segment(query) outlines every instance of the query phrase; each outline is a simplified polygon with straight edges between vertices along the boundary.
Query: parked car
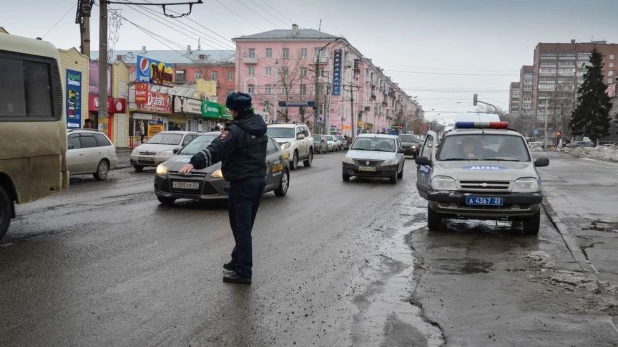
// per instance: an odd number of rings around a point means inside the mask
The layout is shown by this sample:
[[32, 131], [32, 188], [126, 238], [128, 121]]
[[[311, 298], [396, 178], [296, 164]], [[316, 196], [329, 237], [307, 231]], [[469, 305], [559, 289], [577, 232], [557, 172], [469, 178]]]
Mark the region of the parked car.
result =
[[89, 130], [68, 130], [67, 134], [68, 148], [66, 154], [68, 168], [71, 175], [92, 174], [96, 180], [106, 180], [110, 169], [115, 169], [118, 163], [118, 159], [115, 147], [110, 140], [105, 134], [93, 129]]
[[[171, 205], [178, 199], [208, 200], [227, 199], [227, 190], [230, 184], [224, 180], [220, 162], [204, 169], [192, 171], [190, 175], [177, 173], [190, 159], [194, 155], [207, 147], [216, 137], [220, 136], [220, 132], [210, 132], [199, 136], [180, 150], [168, 160], [158, 166], [154, 180], [155, 194], [162, 204]], [[286, 195], [289, 187], [289, 162], [286, 154], [282, 150], [274, 138], [268, 137], [266, 164], [267, 164], [265, 192], [273, 191], [275, 195], [281, 197]]]
[[334, 136], [332, 135], [326, 135], [324, 136], [327, 142], [327, 145], [328, 151], [333, 152], [334, 152], [338, 149], [337, 148], [335, 145], [336, 141]]
[[327, 147], [327, 143], [323, 135], [314, 135], [313, 138], [313, 143], [314, 141], [313, 148], [313, 152], [316, 153], [326, 153], [328, 149]]
[[273, 124], [268, 126], [267, 131], [267, 135], [273, 137], [279, 144], [284, 152], [288, 155], [290, 162], [290, 167], [293, 171], [298, 167], [298, 163], [301, 159], [305, 167], [310, 167], [313, 159], [313, 139], [307, 126], [303, 124]]
[[348, 182], [352, 176], [362, 177], [389, 178], [392, 183], [397, 183], [399, 179], [403, 178], [405, 159], [404, 152], [399, 139], [396, 135], [374, 134], [362, 134], [357, 136], [342, 162], [342, 175], [343, 181]]
[[172, 157], [175, 149], [179, 149], [189, 143], [200, 135], [198, 132], [176, 131], [164, 131], [159, 133], [158, 133], [145, 143], [136, 147], [132, 152], [130, 156], [130, 162], [134, 167], [137, 172], [142, 171], [144, 167], [156, 167], [161, 163], [166, 161]]
[[415, 135], [411, 134], [400, 134], [398, 136], [401, 142], [403, 150], [404, 148], [405, 154], [406, 155], [412, 155], [415, 159], [420, 150], [420, 141]]
[[542, 151], [544, 146], [542, 142], [529, 142], [528, 145], [531, 151]]
[[337, 151], [344, 150], [345, 148], [345, 143], [346, 141], [343, 136], [339, 135], [333, 135], [335, 140], [335, 144], [334, 145], [337, 149]]
[[440, 147], [427, 145], [437, 139], [437, 133], [430, 131], [420, 154], [415, 161], [417, 165], [417, 188], [420, 196], [428, 201], [428, 230], [438, 230], [443, 219], [451, 218], [519, 221], [523, 223], [524, 233], [535, 234], [539, 233], [543, 195], [540, 177], [536, 168], [549, 165], [549, 159], [542, 157], [533, 158], [523, 136], [518, 132], [508, 129], [508, 123], [460, 122], [454, 130], [445, 135]]
[[566, 145], [567, 148], [571, 148], [588, 147], [595, 147], [595, 146], [592, 142], [586, 141], [575, 141]]

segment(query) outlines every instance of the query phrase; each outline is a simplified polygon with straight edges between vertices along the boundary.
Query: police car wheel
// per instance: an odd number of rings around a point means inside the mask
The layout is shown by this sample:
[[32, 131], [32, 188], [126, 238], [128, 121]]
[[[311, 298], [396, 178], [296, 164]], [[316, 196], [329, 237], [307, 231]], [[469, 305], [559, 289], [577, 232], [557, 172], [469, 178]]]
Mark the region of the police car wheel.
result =
[[279, 186], [274, 192], [276, 196], [281, 197], [285, 196], [287, 193], [289, 186], [289, 174], [288, 170], [284, 170], [281, 175], [280, 185]]
[[428, 223], [427, 223], [429, 231], [434, 231], [438, 230], [442, 221], [442, 217], [439, 214], [432, 210], [430, 206], [428, 204]]
[[525, 234], [533, 235], [537, 235], [539, 233], [540, 225], [540, 210], [532, 216], [528, 218], [523, 219], [523, 230]]

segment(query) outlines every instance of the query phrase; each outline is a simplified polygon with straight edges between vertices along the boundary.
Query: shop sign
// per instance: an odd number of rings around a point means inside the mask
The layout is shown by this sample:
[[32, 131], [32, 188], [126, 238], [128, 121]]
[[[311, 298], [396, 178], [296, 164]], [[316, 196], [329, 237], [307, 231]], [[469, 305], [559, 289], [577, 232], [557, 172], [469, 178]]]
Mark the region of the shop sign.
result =
[[171, 65], [146, 57], [138, 55], [137, 58], [137, 82], [148, 83], [158, 85], [172, 85], [173, 81], [173, 69]]
[[161, 132], [164, 130], [164, 126], [161, 124], [149, 124], [148, 127], [148, 134], [149, 136], [153, 136], [160, 132]]
[[201, 113], [204, 118], [213, 118], [217, 119], [221, 118], [223, 114], [223, 110], [222, 106], [217, 103], [209, 101], [202, 101], [201, 109]]
[[157, 121], [158, 119], [158, 115], [149, 114], [137, 113], [133, 113], [132, 116], [133, 119], [136, 120]]
[[143, 103], [147, 102], [148, 98], [149, 85], [146, 83], [135, 83], [135, 102], [138, 103]]
[[[126, 113], [126, 99], [120, 98], [108, 98], [107, 101], [108, 114], [121, 113]], [[100, 103], [98, 95], [94, 95], [90, 94], [89, 97], [89, 103], [88, 107], [90, 111], [98, 111]]]
[[67, 128], [81, 128], [81, 98], [82, 72], [66, 69], [66, 96]]
[[143, 110], [165, 113], [171, 113], [171, 105], [170, 96], [167, 94], [158, 92], [148, 91], [147, 94], [148, 96], [146, 102], [138, 103], [136, 102], [138, 109]]
[[[89, 94], [99, 94], [99, 76], [98, 72], [99, 70], [99, 66], [98, 62], [89, 62]], [[107, 64], [107, 95], [111, 95], [112, 93], [111, 89], [112, 81], [111, 66]]]
[[334, 53], [333, 79], [332, 94], [333, 95], [337, 96], [341, 94], [342, 76], [342, 50], [335, 50]]
[[183, 112], [191, 114], [195, 114], [200, 115], [202, 114], [202, 101], [197, 99], [187, 98], [186, 97], [183, 101]]

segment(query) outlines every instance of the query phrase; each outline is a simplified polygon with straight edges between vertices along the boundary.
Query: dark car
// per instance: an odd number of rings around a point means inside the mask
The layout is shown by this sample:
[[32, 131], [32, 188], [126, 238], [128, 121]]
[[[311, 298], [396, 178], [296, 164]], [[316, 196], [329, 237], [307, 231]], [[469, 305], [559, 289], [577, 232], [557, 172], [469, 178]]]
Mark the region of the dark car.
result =
[[314, 153], [326, 153], [328, 149], [327, 147], [327, 143], [323, 135], [314, 135], [313, 138], [313, 149]]
[[416, 158], [419, 153], [421, 145], [420, 141], [415, 135], [411, 134], [399, 134], [398, 136], [401, 142], [402, 148], [404, 149], [405, 155], [410, 155]]
[[592, 147], [596, 146], [591, 142], [587, 141], [574, 141], [574, 142], [567, 144], [566, 147], [571, 148], [588, 147]]
[[[221, 162], [201, 170], [194, 170], [190, 175], [178, 174], [179, 169], [188, 162], [193, 155], [206, 148], [216, 137], [220, 136], [221, 132], [211, 132], [199, 136], [184, 147], [168, 160], [157, 167], [154, 183], [156, 196], [162, 204], [171, 205], [179, 198], [199, 200], [207, 200], [226, 199], [229, 183], [224, 180], [221, 168]], [[274, 191], [276, 196], [285, 196], [288, 190], [290, 177], [289, 172], [289, 160], [275, 140], [270, 136], [268, 140], [266, 161], [267, 167], [265, 192]]]

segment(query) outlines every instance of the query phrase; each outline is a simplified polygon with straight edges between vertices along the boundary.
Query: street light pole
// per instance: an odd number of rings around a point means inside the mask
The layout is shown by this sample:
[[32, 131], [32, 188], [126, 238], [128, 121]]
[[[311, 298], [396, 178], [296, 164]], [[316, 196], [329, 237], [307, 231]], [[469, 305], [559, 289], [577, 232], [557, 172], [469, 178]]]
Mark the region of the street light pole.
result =
[[276, 60], [275, 63], [275, 82], [274, 101], [274, 110], [273, 123], [277, 123], [278, 109], [279, 104], [278, 101], [278, 60]]

